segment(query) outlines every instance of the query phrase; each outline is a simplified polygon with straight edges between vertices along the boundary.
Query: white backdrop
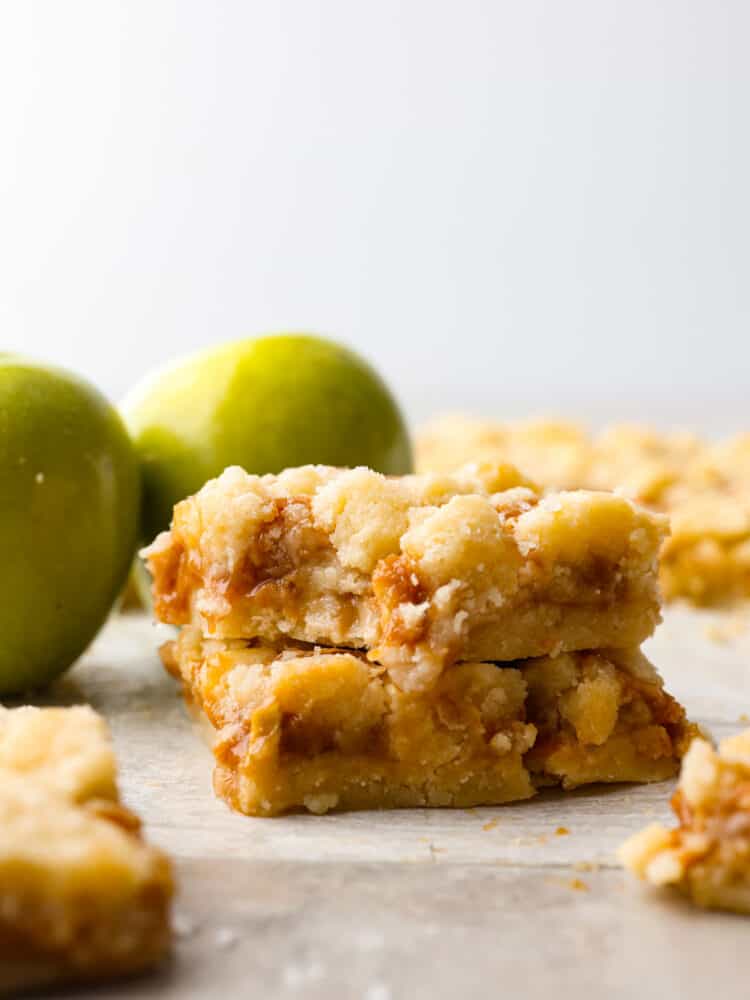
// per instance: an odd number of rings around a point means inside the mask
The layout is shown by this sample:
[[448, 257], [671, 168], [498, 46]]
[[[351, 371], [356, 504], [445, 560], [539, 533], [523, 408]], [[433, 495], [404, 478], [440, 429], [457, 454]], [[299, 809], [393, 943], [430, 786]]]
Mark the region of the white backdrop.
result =
[[750, 56], [750, 5], [744, 0], [403, 0], [300, 2], [4, 0], [0, 7], [0, 325], [4, 347], [24, 350], [80, 370], [117, 398], [149, 367], [213, 341], [286, 328], [325, 332], [358, 347], [381, 368], [413, 417], [452, 407], [513, 416], [544, 410], [601, 419], [627, 417], [724, 430], [750, 426]]

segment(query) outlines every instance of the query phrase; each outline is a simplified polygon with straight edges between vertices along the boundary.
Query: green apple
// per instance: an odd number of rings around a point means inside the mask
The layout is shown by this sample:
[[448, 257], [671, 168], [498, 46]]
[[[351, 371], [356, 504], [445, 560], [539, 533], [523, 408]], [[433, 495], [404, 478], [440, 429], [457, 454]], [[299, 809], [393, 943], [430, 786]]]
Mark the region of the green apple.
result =
[[10, 355], [0, 355], [0, 540], [2, 555], [0, 576], [0, 696], [46, 684], [72, 664], [92, 640], [106, 618], [124, 582], [137, 541], [140, 485], [137, 457], [118, 413], [95, 389], [69, 373]]
[[380, 376], [357, 354], [331, 341], [307, 335], [277, 335], [232, 342], [183, 359], [150, 376], [132, 392], [121, 409], [141, 458], [144, 489], [142, 526], [147, 540], [169, 525], [174, 504], [235, 463], [256, 474], [279, 472], [285, 467], [314, 463], [342, 466], [365, 465], [387, 474], [402, 474], [412, 470], [412, 457], [408, 433], [398, 406]]

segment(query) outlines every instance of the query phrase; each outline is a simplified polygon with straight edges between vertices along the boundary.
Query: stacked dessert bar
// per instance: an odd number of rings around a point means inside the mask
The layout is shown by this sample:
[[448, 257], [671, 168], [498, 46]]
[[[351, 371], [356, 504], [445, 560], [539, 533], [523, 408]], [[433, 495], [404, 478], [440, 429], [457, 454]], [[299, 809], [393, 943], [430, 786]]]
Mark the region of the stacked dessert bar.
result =
[[673, 775], [693, 732], [684, 715], [638, 647], [659, 622], [658, 553], [667, 532], [667, 519], [611, 493], [579, 491], [542, 495], [510, 465], [486, 464], [447, 474], [387, 478], [369, 470], [306, 466], [259, 478], [232, 467], [175, 507], [173, 525], [146, 550], [158, 618], [182, 627], [180, 637], [163, 649], [164, 664], [182, 682], [187, 699], [208, 718], [215, 732], [215, 791], [241, 812], [266, 816], [302, 807], [320, 814], [330, 809], [493, 804], [527, 798], [548, 784], [571, 788], [588, 782], [657, 780]]

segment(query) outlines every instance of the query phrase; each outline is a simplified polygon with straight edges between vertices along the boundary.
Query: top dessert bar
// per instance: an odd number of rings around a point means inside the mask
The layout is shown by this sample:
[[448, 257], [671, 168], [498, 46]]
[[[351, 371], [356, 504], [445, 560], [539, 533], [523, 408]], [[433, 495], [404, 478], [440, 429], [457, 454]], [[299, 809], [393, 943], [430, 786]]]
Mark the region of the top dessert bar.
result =
[[87, 707], [37, 709], [33, 707], [0, 709], [0, 994], [61, 981], [77, 981], [140, 971], [162, 959], [170, 944], [169, 909], [173, 888], [171, 866], [165, 855], [142, 840], [138, 818], [120, 804], [117, 793], [114, 755], [104, 721]]
[[405, 691], [429, 688], [448, 664], [464, 660], [504, 661], [582, 649], [635, 647], [651, 633], [659, 618], [656, 559], [667, 530], [666, 519], [614, 494], [581, 491], [542, 496], [510, 465], [471, 465], [453, 474], [388, 478], [363, 468], [344, 470], [312, 465], [258, 478], [232, 467], [175, 507], [173, 523], [144, 553], [152, 573], [156, 614], [167, 623], [196, 625], [205, 636], [220, 638], [258, 638], [272, 643], [286, 639], [367, 650], [370, 659], [386, 666], [394, 682]]
[[461, 417], [443, 417], [424, 429], [417, 442], [418, 469], [439, 473], [471, 461], [511, 461], [549, 490], [582, 488], [616, 490], [670, 517], [672, 531], [664, 546], [661, 559], [661, 583], [666, 599], [684, 597], [698, 604], [716, 604], [750, 596], [750, 435], [741, 435], [715, 445], [688, 434], [658, 434], [644, 427], [614, 426], [593, 437], [573, 424], [539, 421], [524, 423], [497, 423]]

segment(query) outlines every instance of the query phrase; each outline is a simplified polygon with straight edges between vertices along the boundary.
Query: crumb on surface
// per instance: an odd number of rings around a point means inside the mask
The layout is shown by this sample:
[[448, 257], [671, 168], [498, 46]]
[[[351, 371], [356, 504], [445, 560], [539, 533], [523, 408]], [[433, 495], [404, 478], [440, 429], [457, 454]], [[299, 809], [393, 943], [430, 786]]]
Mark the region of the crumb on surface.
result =
[[570, 877], [562, 877], [558, 875], [545, 880], [550, 884], [569, 891], [584, 892], [590, 891], [587, 883], [578, 877], [568, 878]]
[[483, 824], [482, 829], [484, 831], [490, 831], [495, 828], [499, 825], [499, 820], [495, 818], [490, 820]]
[[231, 948], [239, 942], [240, 937], [237, 931], [228, 927], [218, 927], [214, 934], [214, 946], [219, 949], [224, 949]]
[[573, 864], [573, 870], [579, 872], [595, 872], [600, 870], [600, 866], [597, 862], [579, 861]]
[[565, 836], [570, 834], [569, 828], [562, 826], [558, 826], [555, 831], [556, 836]]

